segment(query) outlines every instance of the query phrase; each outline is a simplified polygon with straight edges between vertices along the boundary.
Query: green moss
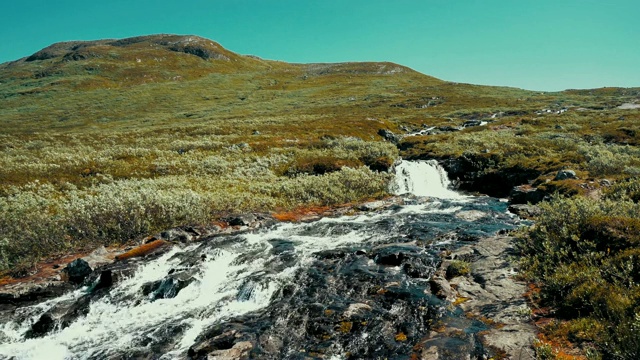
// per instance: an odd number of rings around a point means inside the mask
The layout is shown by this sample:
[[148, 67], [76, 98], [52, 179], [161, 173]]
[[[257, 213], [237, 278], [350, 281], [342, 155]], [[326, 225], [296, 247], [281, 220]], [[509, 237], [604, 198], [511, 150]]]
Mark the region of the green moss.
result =
[[451, 262], [448, 266], [446, 270], [446, 278], [451, 279], [458, 276], [464, 276], [470, 273], [470, 263], [464, 261], [460, 261], [456, 260]]

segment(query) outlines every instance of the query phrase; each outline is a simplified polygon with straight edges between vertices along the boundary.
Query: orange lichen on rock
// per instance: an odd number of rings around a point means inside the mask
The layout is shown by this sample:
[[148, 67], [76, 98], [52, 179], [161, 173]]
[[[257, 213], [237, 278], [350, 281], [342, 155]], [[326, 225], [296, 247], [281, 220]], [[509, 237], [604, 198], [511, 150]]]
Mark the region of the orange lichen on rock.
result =
[[339, 331], [346, 334], [347, 333], [348, 333], [352, 330], [353, 324], [352, 322], [342, 321], [344, 322], [341, 322], [339, 327]]
[[136, 257], [144, 256], [161, 247], [165, 246], [169, 244], [169, 242], [162, 240], [156, 240], [149, 243], [140, 246], [117, 256], [114, 258], [118, 261]]
[[229, 224], [226, 222], [217, 220], [212, 222], [212, 225], [217, 226], [221, 229], [225, 229], [229, 227]]
[[290, 211], [282, 212], [278, 212], [271, 215], [277, 220], [285, 222], [297, 222], [309, 217], [320, 216], [333, 208], [326, 206], [311, 206], [309, 207], [303, 207]]
[[399, 342], [403, 342], [407, 341], [407, 337], [402, 331], [395, 336], [395, 340]]

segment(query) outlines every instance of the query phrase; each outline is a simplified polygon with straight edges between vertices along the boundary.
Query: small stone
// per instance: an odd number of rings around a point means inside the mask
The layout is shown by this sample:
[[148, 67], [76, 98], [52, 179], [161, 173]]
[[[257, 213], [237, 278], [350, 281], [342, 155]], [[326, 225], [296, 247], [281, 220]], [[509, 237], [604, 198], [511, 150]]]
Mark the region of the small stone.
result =
[[252, 214], [244, 214], [238, 216], [232, 217], [228, 219], [228, 222], [230, 226], [250, 226], [257, 220], [255, 216]]
[[171, 229], [164, 231], [159, 235], [162, 240], [172, 241], [176, 242], [187, 243], [191, 242], [193, 238], [192, 234], [186, 231], [181, 229], [175, 228], [176, 229]]
[[467, 221], [471, 222], [476, 221], [487, 216], [486, 212], [482, 212], [477, 210], [470, 210], [466, 211], [461, 211], [455, 214], [455, 217], [461, 220]]
[[82, 283], [87, 276], [91, 274], [92, 270], [88, 262], [80, 258], [73, 261], [67, 265], [63, 271], [66, 273], [69, 282], [73, 283], [78, 284]]
[[567, 169], [567, 170], [559, 170], [554, 180], [576, 179], [578, 178], [576, 175], [575, 171]]
[[451, 286], [449, 282], [443, 277], [439, 275], [434, 275], [429, 281], [432, 291], [438, 298], [452, 302], [457, 298], [457, 293]]
[[88, 263], [90, 267], [94, 269], [98, 267], [113, 262], [109, 257], [109, 253], [103, 245], [95, 250], [88, 256], [81, 258]]
[[542, 213], [541, 209], [537, 206], [533, 205], [519, 204], [513, 204], [508, 206], [508, 210], [514, 214], [522, 218], [526, 219], [536, 217]]
[[343, 315], [345, 318], [349, 318], [355, 314], [360, 312], [363, 311], [369, 311], [373, 310], [371, 306], [363, 303], [352, 303], [354, 304], [350, 304], [346, 311], [345, 311]]
[[471, 127], [480, 126], [482, 125], [482, 121], [480, 120], [468, 120], [463, 123], [463, 127]]
[[398, 143], [400, 139], [400, 137], [392, 132], [392, 131], [385, 129], [381, 129], [378, 131], [378, 135], [382, 136], [384, 139], [390, 142], [394, 143]]
[[248, 341], [240, 341], [242, 342], [235, 343], [232, 348], [223, 350], [217, 350], [213, 351], [207, 355], [207, 359], [226, 360], [241, 360], [248, 359], [250, 352], [253, 348], [253, 344]]
[[421, 355], [420, 359], [423, 360], [436, 360], [440, 359], [439, 353], [438, 351], [438, 347], [434, 346], [431, 346], [431, 347], [423, 349]]
[[357, 209], [363, 211], [373, 211], [378, 210], [384, 207], [387, 203], [381, 200], [377, 200], [379, 201], [374, 201], [361, 204], [357, 206]]

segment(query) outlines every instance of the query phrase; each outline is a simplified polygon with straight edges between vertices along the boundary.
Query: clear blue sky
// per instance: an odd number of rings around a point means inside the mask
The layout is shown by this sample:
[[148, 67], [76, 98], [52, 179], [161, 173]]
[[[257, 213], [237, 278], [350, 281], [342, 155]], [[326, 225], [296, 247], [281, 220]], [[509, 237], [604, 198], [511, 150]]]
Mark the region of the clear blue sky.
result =
[[0, 6], [0, 63], [29, 55], [53, 42], [126, 37], [158, 33], [193, 34], [213, 39], [232, 51], [291, 62], [392, 61], [445, 80], [482, 84], [512, 86], [536, 90], [558, 90], [568, 88], [591, 88], [607, 86], [640, 87], [640, 0], [389, 0], [145, 0], [3, 0]]

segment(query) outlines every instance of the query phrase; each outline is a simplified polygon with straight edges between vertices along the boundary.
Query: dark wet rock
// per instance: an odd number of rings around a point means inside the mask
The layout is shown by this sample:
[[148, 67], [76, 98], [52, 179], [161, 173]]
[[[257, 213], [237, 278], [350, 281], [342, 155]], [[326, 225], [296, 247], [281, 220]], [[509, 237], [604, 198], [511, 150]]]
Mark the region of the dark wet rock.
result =
[[407, 275], [412, 278], [418, 278], [427, 279], [433, 274], [435, 266], [434, 262], [431, 258], [427, 258], [420, 256], [416, 256], [412, 257], [408, 257], [403, 261], [402, 268]]
[[88, 276], [85, 283], [91, 284], [90, 291], [96, 291], [100, 289], [110, 288], [114, 284], [119, 282], [126, 278], [131, 277], [137, 268], [137, 264], [134, 262], [123, 261], [107, 264], [97, 269]]
[[183, 289], [194, 281], [193, 273], [185, 271], [183, 272], [175, 272], [171, 274], [163, 279], [145, 284], [142, 287], [142, 293], [151, 300], [164, 299], [173, 298]]
[[46, 281], [39, 283], [19, 283], [5, 286], [0, 289], [0, 310], [13, 308], [15, 306], [22, 306], [60, 296], [76, 287], [68, 282], [58, 281]]
[[511, 189], [515, 186], [528, 183], [528, 182], [537, 178], [542, 173], [538, 170], [515, 167], [504, 168], [496, 171], [495, 168], [501, 160], [496, 156], [489, 154], [477, 154], [475, 155], [464, 155], [460, 157], [443, 159], [439, 162], [446, 171], [450, 179], [454, 180], [460, 190], [478, 192], [497, 197], [505, 197], [509, 195]]
[[244, 215], [237, 216], [230, 219], [229, 220], [229, 225], [234, 226], [250, 226], [258, 219], [252, 214], [242, 214]]
[[391, 244], [373, 249], [368, 255], [377, 264], [385, 266], [397, 266], [401, 267], [405, 274], [412, 278], [429, 278], [433, 272], [435, 267], [432, 258], [427, 256], [421, 256], [422, 252], [420, 248], [413, 245], [403, 244]]
[[68, 281], [75, 284], [80, 284], [93, 272], [88, 262], [80, 258], [73, 261], [67, 265], [63, 271], [66, 275]]
[[563, 170], [559, 170], [554, 179], [555, 180], [578, 179], [577, 175], [576, 175], [575, 171], [567, 169]]
[[525, 204], [511, 204], [508, 208], [509, 211], [520, 217], [525, 219], [529, 219], [534, 218], [542, 213], [541, 209], [538, 206]]
[[401, 249], [395, 249], [385, 249], [386, 251], [379, 252], [375, 254], [373, 258], [377, 264], [391, 266], [399, 266], [403, 261], [406, 257], [405, 253], [403, 253]]
[[271, 224], [275, 223], [274, 219], [269, 215], [265, 214], [251, 213], [244, 213], [246, 214], [234, 215], [230, 216], [223, 219], [231, 226], [244, 226], [254, 228], [271, 225]]
[[510, 204], [536, 204], [542, 201], [546, 198], [547, 194], [543, 191], [537, 188], [526, 185], [519, 186], [513, 187], [510, 193]]
[[202, 339], [189, 348], [187, 355], [191, 359], [207, 359], [207, 356], [215, 351], [232, 349], [236, 342], [240, 342], [238, 339], [242, 337], [242, 333], [248, 331], [248, 327], [238, 324], [230, 323], [226, 326], [216, 325], [198, 338]]
[[27, 331], [25, 338], [29, 339], [34, 338], [41, 337], [53, 330], [55, 326], [55, 322], [53, 318], [50, 314], [46, 313], [40, 317], [31, 327], [31, 329]]
[[187, 243], [192, 242], [196, 238], [202, 234], [196, 231], [191, 228], [184, 229], [180, 228], [174, 228], [162, 232], [159, 237], [164, 240], [183, 243]]
[[378, 134], [386, 140], [392, 143], [397, 143], [401, 140], [400, 136], [387, 129], [378, 129]]
[[96, 284], [94, 287], [94, 290], [97, 290], [106, 288], [110, 288], [114, 283], [114, 278], [112, 270], [104, 270], [100, 272], [100, 275]]
[[[86, 294], [75, 300], [69, 300], [58, 303], [42, 315], [40, 317], [31, 327], [25, 335], [26, 338], [36, 338], [44, 336], [52, 331], [66, 328], [79, 317], [86, 315], [89, 311], [89, 306], [92, 299], [96, 297], [88, 294]], [[104, 296], [104, 293], [99, 294]]]

